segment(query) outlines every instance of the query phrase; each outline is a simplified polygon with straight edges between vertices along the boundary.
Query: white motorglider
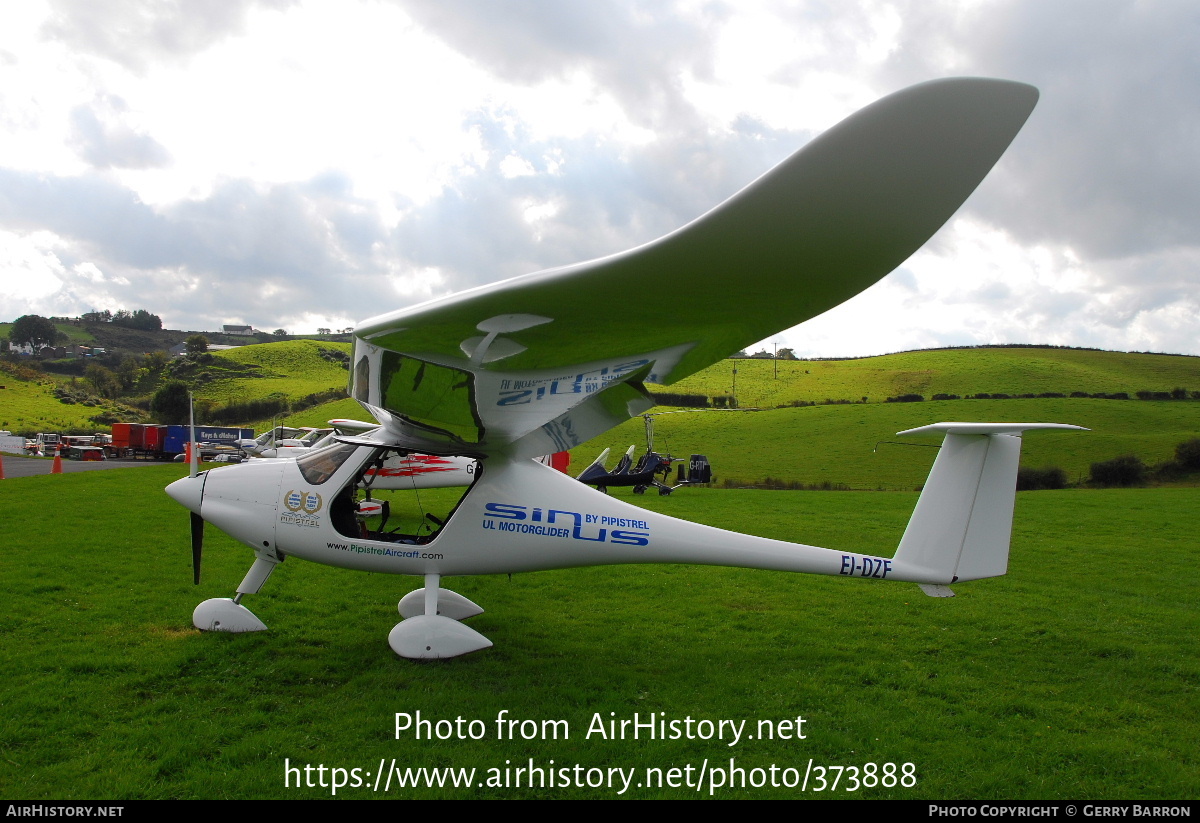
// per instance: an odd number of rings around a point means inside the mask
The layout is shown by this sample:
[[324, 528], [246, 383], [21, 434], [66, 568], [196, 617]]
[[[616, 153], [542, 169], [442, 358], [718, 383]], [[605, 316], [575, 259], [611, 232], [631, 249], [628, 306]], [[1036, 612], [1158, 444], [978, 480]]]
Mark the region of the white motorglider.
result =
[[[441, 585], [446, 576], [506, 573], [616, 563], [699, 563], [915, 582], [932, 596], [949, 596], [948, 584], [1006, 573], [1021, 436], [1026, 429], [1078, 427], [1032, 423], [940, 423], [906, 433], [941, 433], [944, 442], [894, 558], [886, 558], [744, 535], [674, 519], [616, 500], [529, 458], [571, 448], [652, 407], [644, 382], [668, 384], [843, 302], [882, 278], [921, 246], [969, 196], [1012, 141], [1037, 102], [1037, 90], [1022, 83], [963, 77], [921, 84], [886, 97], [840, 123], [723, 204], [669, 235], [619, 255], [515, 278], [357, 324], [349, 389], [380, 427], [288, 461], [260, 461], [198, 474], [169, 485], [168, 494], [192, 511], [193, 559], [197, 581], [205, 520], [254, 549], [255, 560], [233, 599], [206, 600], [195, 609], [194, 624], [203, 630], [248, 631], [266, 628], [240, 601], [258, 590], [285, 555], [352, 569], [423, 576], [425, 586], [403, 597], [389, 644], [407, 658], [449, 658], [493, 645], [462, 622], [483, 609]], [[388, 514], [370, 494], [370, 471], [393, 457], [413, 454], [476, 459], [473, 483], [438, 528], [367, 528], [367, 516]], [[593, 323], [595, 305], [625, 304], [621, 334]], [[672, 318], [655, 307], [674, 305]]]
[[279, 426], [253, 438], [240, 439], [233, 442], [248, 456], [259, 456], [266, 450], [274, 448], [276, 442], [294, 438], [302, 432], [300, 428]]

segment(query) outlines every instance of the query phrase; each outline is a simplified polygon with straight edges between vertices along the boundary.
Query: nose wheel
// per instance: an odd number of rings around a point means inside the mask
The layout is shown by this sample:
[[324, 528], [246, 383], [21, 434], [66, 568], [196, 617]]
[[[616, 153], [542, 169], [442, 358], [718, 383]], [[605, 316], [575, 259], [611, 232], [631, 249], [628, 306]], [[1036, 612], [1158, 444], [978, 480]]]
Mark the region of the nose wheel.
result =
[[240, 585], [234, 598], [215, 598], [204, 601], [197, 606], [193, 614], [193, 626], [203, 631], [218, 631], [235, 633], [259, 631], [265, 631], [268, 627], [248, 609], [239, 603], [245, 594], [253, 594], [259, 591], [279, 561], [266, 558], [258, 557]]
[[215, 598], [204, 601], [197, 606], [193, 614], [193, 625], [202, 631], [218, 631], [235, 633], [261, 631], [265, 631], [268, 627], [248, 609], [233, 599], [225, 598]]

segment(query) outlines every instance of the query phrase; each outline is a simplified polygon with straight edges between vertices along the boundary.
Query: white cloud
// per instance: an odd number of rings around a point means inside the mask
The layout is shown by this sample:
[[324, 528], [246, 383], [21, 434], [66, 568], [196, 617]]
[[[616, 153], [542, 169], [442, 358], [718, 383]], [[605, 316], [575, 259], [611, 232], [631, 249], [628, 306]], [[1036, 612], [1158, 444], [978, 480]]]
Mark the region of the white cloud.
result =
[[529, 161], [514, 154], [510, 154], [500, 162], [500, 172], [503, 177], [508, 179], [536, 174], [536, 171]]
[[0, 230], [0, 291], [5, 295], [4, 299], [24, 308], [12, 316], [29, 313], [58, 314], [45, 307], [54, 305], [50, 299], [62, 288], [65, 268], [55, 251], [61, 240], [49, 231], [22, 233]]
[[[844, 356], [947, 343], [1039, 342], [1200, 352], [1193, 335], [1200, 212], [1200, 160], [1190, 148], [1200, 115], [1186, 105], [1200, 84], [1200, 61], [1190, 35], [1200, 18], [1193, 4], [888, 1], [835, 5], [819, 2], [566, 4], [557, 2], [231, 2], [208, 8], [173, 2], [53, 0], [0, 7], [0, 256], [6, 261], [0, 316], [126, 306], [152, 293], [151, 310], [190, 328], [226, 322], [220, 293], [274, 293], [275, 319], [249, 318], [258, 325], [345, 327], [357, 318], [479, 283], [629, 248], [690, 221], [852, 110], [904, 85], [951, 72], [1012, 77], [1039, 85], [1044, 97], [1026, 129], [952, 225], [877, 288], [782, 338], [802, 352]], [[378, 306], [380, 284], [395, 302]], [[300, 296], [323, 295], [319, 311]]]

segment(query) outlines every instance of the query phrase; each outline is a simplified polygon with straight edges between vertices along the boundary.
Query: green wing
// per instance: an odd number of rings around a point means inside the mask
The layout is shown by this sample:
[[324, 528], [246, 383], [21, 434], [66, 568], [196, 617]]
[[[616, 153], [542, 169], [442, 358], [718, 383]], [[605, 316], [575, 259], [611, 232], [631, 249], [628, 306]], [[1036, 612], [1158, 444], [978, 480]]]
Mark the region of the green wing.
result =
[[[580, 443], [650, 406], [640, 381], [669, 384], [754, 343], [833, 308], [878, 281], [924, 244], [953, 214], [987, 174], [1021, 128], [1037, 101], [1037, 89], [1020, 83], [982, 78], [958, 78], [923, 83], [886, 97], [841, 122], [721, 205], [663, 238], [613, 256], [518, 277], [368, 320], [357, 326], [352, 391], [383, 422], [393, 438], [434, 450], [539, 454]], [[620, 306], [620, 316], [597, 323], [598, 307]], [[413, 380], [421, 363], [428, 364], [422, 380]]]

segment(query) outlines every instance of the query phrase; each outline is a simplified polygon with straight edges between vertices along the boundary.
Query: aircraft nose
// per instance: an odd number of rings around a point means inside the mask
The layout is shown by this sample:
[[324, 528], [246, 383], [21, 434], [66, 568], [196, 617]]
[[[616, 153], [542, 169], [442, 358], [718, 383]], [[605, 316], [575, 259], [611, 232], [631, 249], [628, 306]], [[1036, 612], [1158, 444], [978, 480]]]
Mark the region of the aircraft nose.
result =
[[195, 514], [200, 514], [205, 475], [201, 474], [195, 477], [186, 477], [169, 484], [165, 490], [169, 496]]

